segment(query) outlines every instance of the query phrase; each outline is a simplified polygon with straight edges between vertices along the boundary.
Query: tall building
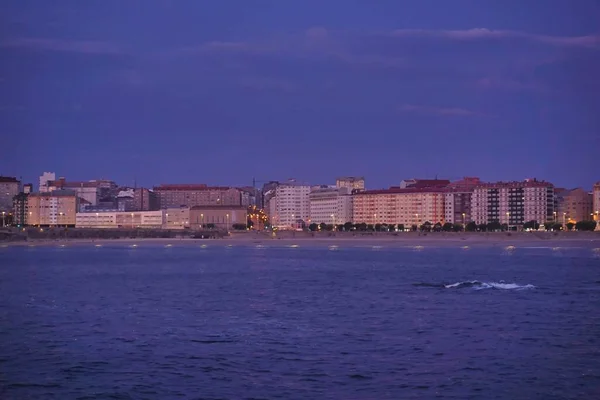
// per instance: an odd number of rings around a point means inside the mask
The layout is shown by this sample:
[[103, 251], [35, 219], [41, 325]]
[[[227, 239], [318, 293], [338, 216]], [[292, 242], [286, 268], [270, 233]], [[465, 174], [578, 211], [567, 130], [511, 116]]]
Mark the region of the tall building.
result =
[[159, 205], [161, 209], [175, 207], [188, 206], [186, 207], [213, 205], [220, 206], [238, 206], [242, 205], [242, 195], [239, 189], [228, 187], [209, 187], [204, 184], [162, 184], [162, 185], [154, 187], [153, 191], [157, 194], [159, 201]]
[[28, 195], [26, 209], [28, 225], [53, 226], [75, 226], [79, 199], [75, 191], [56, 190], [55, 191], [42, 193], [32, 193]]
[[14, 177], [10, 177], [0, 176], [0, 212], [6, 212], [4, 213], [12, 212], [13, 208], [13, 199], [20, 191], [20, 181]]
[[280, 229], [290, 229], [301, 228], [303, 223], [307, 223], [310, 218], [310, 205], [309, 194], [311, 190], [311, 186], [307, 184], [302, 184], [291, 180], [276, 186], [274, 196], [269, 201], [271, 224]]
[[55, 181], [56, 179], [56, 174], [53, 172], [43, 172], [43, 173], [39, 178], [39, 186], [38, 191], [41, 192], [47, 192], [48, 190], [48, 184], [47, 186], [48, 181]]
[[309, 193], [310, 223], [341, 224], [352, 221], [352, 197], [350, 187], [328, 188], [326, 187], [314, 189]]
[[30, 192], [22, 192], [13, 197], [13, 221], [15, 225], [20, 226], [24, 226], [28, 225], [28, 197]]
[[569, 222], [574, 222], [593, 219], [593, 199], [592, 194], [580, 188], [577, 188], [572, 190], [564, 190], [556, 193], [557, 212], [557, 216], [559, 223], [565, 224]]
[[444, 190], [439, 188], [424, 189], [414, 188], [391, 188], [382, 190], [371, 190], [355, 193], [353, 207], [353, 222], [371, 224], [403, 224], [407, 227], [413, 225], [421, 225], [426, 222], [433, 224], [444, 222]]
[[594, 217], [596, 221], [600, 222], [600, 182], [597, 182], [593, 187], [593, 193], [592, 191], [593, 199], [593, 209]]
[[347, 188], [350, 192], [353, 190], [365, 190], [365, 177], [338, 177], [336, 180], [336, 186], [339, 188]]
[[478, 224], [486, 224], [492, 222], [497, 222], [511, 226], [519, 226], [531, 220], [541, 224], [548, 222], [560, 221], [555, 213], [554, 187], [551, 183], [529, 179], [521, 182], [503, 182], [489, 183], [478, 185], [474, 190], [471, 203], [472, 220]]
[[478, 177], [466, 177], [461, 180], [452, 182], [445, 187], [446, 191], [445, 198], [445, 221], [454, 224], [466, 224], [472, 220], [471, 213], [471, 200], [474, 189], [476, 186], [482, 183]]

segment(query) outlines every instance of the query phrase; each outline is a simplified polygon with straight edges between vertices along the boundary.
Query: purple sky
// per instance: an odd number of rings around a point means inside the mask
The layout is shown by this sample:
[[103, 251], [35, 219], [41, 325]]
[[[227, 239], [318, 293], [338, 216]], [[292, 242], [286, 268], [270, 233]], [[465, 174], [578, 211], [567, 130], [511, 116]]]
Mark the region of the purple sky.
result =
[[33, 182], [42, 171], [54, 171], [70, 180], [109, 178], [123, 184], [151, 185], [166, 182], [204, 182], [210, 184], [250, 185], [253, 176], [260, 180], [296, 178], [314, 183], [331, 183], [337, 175], [364, 175], [370, 188], [397, 185], [403, 178], [480, 176], [484, 180], [509, 180], [536, 176], [561, 186], [590, 188], [600, 177], [600, 2], [596, 0], [451, 0], [205, 1], [96, 0], [82, 1], [12, 0], [0, 2], [0, 131], [3, 139], [0, 174], [16, 175]]

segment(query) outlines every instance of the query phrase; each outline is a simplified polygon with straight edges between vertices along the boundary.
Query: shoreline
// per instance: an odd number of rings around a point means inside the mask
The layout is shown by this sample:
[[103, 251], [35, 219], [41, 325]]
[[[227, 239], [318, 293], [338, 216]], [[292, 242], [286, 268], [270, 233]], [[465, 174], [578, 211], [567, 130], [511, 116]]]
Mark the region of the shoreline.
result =
[[581, 248], [600, 249], [600, 235], [578, 235], [574, 237], [555, 236], [542, 238], [526, 234], [522, 235], [503, 236], [497, 235], [466, 235], [450, 237], [443, 237], [429, 234], [419, 236], [415, 235], [399, 236], [382, 235], [366, 236], [342, 236], [313, 237], [302, 235], [295, 237], [289, 237], [241, 236], [234, 236], [216, 239], [170, 238], [140, 238], [94, 239], [69, 238], [55, 239], [32, 239], [21, 241], [0, 242], [0, 247], [48, 247], [52, 246], [67, 247], [100, 247], [104, 246], [151, 247], [159, 246], [172, 247], [297, 247], [330, 248], [403, 248], [428, 247], [451, 248], [491, 247], [572, 248]]

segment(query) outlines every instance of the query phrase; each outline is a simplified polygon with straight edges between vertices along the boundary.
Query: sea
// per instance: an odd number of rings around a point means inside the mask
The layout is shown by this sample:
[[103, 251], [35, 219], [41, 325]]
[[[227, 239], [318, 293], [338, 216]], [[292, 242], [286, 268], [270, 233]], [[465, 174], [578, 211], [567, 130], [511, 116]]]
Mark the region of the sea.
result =
[[182, 245], [153, 243], [26, 246], [0, 247], [0, 399], [495, 399], [600, 399], [600, 249], [590, 247], [568, 248], [503, 246], [409, 246], [401, 248], [342, 245], [329, 247], [248, 245], [225, 246], [214, 240]]

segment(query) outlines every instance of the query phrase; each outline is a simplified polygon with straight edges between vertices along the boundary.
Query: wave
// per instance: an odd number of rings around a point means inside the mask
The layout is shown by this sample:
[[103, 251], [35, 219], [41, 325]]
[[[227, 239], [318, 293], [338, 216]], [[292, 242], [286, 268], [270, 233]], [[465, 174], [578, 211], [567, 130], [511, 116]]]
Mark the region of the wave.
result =
[[503, 281], [495, 282], [483, 282], [474, 280], [472, 281], [466, 281], [458, 282], [450, 284], [438, 283], [416, 283], [412, 286], [427, 287], [434, 287], [448, 289], [453, 289], [472, 288], [476, 290], [488, 289], [511, 290], [515, 290], [532, 289], [536, 287], [530, 284], [522, 285], [515, 283], [507, 283]]

